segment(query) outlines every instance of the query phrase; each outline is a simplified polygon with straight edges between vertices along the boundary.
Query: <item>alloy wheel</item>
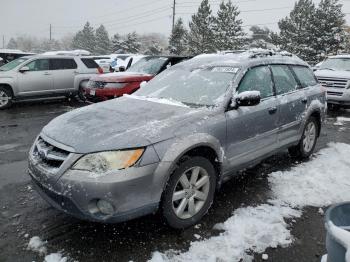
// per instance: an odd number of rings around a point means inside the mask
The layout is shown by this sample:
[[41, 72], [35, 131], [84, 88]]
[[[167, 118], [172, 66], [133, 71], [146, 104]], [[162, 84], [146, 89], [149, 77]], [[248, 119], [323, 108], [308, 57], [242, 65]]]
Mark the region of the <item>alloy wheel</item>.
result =
[[210, 181], [209, 176], [206, 170], [201, 167], [197, 166], [189, 169], [182, 174], [179, 179], [175, 187], [172, 198], [172, 202], [174, 213], [181, 219], [186, 219], [190, 218], [194, 216], [201, 210], [205, 203], [208, 197], [210, 188]]
[[7, 93], [2, 90], [0, 90], [0, 107], [2, 107], [6, 106], [9, 102], [11, 98], [9, 97]]
[[305, 129], [303, 141], [303, 145], [304, 151], [308, 153], [309, 152], [311, 151], [315, 143], [316, 137], [316, 127], [314, 122], [309, 122], [306, 127]]

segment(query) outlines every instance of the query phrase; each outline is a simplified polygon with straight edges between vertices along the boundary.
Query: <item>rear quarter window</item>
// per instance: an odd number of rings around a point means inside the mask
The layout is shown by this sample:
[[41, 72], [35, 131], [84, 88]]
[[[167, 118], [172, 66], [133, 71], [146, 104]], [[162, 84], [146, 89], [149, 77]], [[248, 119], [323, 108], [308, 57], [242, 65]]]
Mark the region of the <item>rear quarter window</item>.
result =
[[100, 67], [99, 66], [93, 59], [86, 58], [82, 58], [81, 60], [87, 68], [91, 69], [96, 68]]
[[310, 68], [302, 66], [292, 66], [292, 68], [300, 82], [301, 86], [304, 88], [310, 86], [315, 86], [318, 82], [314, 74]]

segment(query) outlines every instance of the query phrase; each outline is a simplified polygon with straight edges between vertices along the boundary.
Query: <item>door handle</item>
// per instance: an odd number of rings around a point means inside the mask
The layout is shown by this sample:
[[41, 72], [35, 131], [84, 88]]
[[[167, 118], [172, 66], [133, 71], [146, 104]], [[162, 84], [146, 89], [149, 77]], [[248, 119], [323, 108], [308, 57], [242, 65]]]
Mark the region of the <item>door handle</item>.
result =
[[305, 104], [308, 102], [307, 98], [302, 98], [301, 102]]
[[277, 112], [277, 107], [272, 107], [268, 109], [269, 114], [273, 114]]
[[44, 75], [52, 75], [48, 72], [45, 72]]

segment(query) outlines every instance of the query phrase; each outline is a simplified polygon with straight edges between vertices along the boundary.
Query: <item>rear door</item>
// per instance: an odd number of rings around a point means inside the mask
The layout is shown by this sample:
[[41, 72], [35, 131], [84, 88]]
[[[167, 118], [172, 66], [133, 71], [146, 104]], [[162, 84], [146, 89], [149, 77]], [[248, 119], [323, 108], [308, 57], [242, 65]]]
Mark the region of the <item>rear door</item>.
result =
[[301, 87], [289, 65], [271, 65], [271, 68], [275, 85], [276, 93], [280, 106], [280, 112], [278, 121], [279, 129], [278, 139], [281, 144], [285, 145], [296, 142], [300, 139], [299, 134], [299, 130], [301, 126], [302, 120], [302, 115], [305, 111], [307, 105], [307, 101], [306, 96], [304, 91]]
[[50, 59], [50, 71], [53, 77], [53, 84], [55, 92], [62, 92], [73, 91], [74, 89], [74, 78], [77, 73], [77, 65], [74, 59], [72, 58], [53, 58], [55, 59]]
[[18, 72], [19, 95], [29, 96], [32, 95], [43, 95], [51, 93], [53, 88], [53, 78], [51, 73], [49, 70], [49, 59], [36, 59], [24, 65], [30, 69], [22, 73]]
[[257, 159], [272, 151], [278, 147], [277, 143], [278, 121], [278, 102], [274, 94], [273, 83], [269, 66], [259, 66], [250, 69], [244, 76], [239, 85], [237, 92], [240, 93], [246, 91], [260, 91], [262, 100], [259, 105], [248, 107], [241, 107], [226, 112], [227, 124], [227, 143], [226, 154], [230, 167], [239, 167]]

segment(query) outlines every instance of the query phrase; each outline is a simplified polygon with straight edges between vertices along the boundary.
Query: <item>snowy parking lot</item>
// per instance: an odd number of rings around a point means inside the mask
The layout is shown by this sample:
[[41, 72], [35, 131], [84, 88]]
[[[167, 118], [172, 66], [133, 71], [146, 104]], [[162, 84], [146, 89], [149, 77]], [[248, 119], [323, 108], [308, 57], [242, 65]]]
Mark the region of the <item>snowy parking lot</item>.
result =
[[0, 119], [0, 142], [0, 173], [1, 177], [0, 188], [1, 207], [0, 218], [0, 261], [90, 261], [96, 261], [97, 256], [100, 261], [201, 261], [261, 261], [266, 259], [270, 261], [319, 261], [325, 252], [325, 231], [323, 223], [324, 212], [330, 204], [350, 200], [350, 184], [348, 180], [350, 164], [349, 156], [350, 152], [350, 111], [342, 111], [328, 115], [315, 155], [309, 161], [301, 163], [291, 159], [286, 152], [272, 157], [225, 184], [222, 191], [218, 193], [212, 208], [199, 225], [182, 231], [177, 231], [166, 226], [157, 214], [124, 223], [113, 225], [106, 225], [80, 221], [53, 209], [32, 189], [27, 171], [27, 152], [36, 135], [45, 124], [58, 115], [84, 105], [73, 102], [53, 102], [45, 104], [23, 104], [1, 114]]

